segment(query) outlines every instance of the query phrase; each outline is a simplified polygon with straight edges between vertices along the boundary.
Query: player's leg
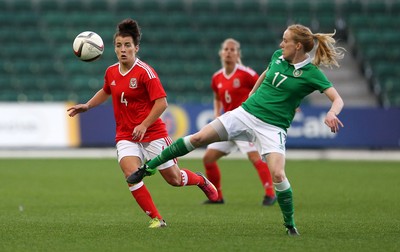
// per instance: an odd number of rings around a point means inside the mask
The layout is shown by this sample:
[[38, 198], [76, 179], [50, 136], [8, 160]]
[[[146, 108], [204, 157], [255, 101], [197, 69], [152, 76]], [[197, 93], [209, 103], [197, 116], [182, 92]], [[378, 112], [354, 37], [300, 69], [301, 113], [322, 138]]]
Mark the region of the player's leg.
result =
[[284, 170], [285, 164], [285, 156], [281, 153], [271, 152], [266, 157], [267, 161], [273, 180], [277, 196], [277, 200], [282, 212], [285, 226], [289, 235], [298, 235], [294, 219], [294, 212], [293, 195], [291, 186], [287, 178]]
[[262, 204], [265, 206], [269, 206], [274, 204], [276, 200], [276, 199], [272, 177], [269, 170], [267, 163], [262, 160], [260, 155], [257, 150], [255, 151], [251, 151], [247, 152], [247, 154], [248, 158], [255, 168], [258, 174], [260, 180], [262, 184], [265, 191], [265, 195]]
[[[172, 159], [158, 166], [158, 170], [167, 183], [173, 186], [181, 187], [182, 186], [190, 186], [195, 185], [202, 189], [207, 196], [210, 200], [214, 200], [218, 197], [218, 193], [213, 184], [208, 181], [202, 174], [195, 173], [187, 169], [179, 169], [176, 159]], [[143, 152], [147, 159], [151, 159], [156, 157], [160, 153], [171, 144], [172, 140], [168, 137], [152, 141], [149, 143], [142, 143], [144, 150]]]
[[[130, 190], [132, 195], [142, 210], [152, 219], [156, 218], [160, 220], [163, 219], [155, 205], [149, 191], [148, 191], [146, 186], [144, 185], [143, 180], [137, 184], [128, 184]], [[125, 156], [120, 162], [120, 166], [125, 176], [136, 170], [141, 164], [140, 158]]]
[[206, 145], [215, 142], [228, 140], [228, 136], [232, 133], [228, 133], [228, 130], [232, 132], [234, 137], [243, 138], [247, 140], [251, 137], [252, 128], [247, 128], [245, 124], [241, 121], [239, 117], [234, 114], [234, 110], [226, 113], [214, 120], [199, 131], [193, 135], [190, 135], [179, 139], [173, 143], [154, 158], [141, 167], [140, 167], [138, 171], [132, 174], [127, 178], [127, 182], [136, 183], [142, 180], [144, 176], [154, 175], [157, 167], [169, 160], [177, 157], [185, 155], [198, 147]]
[[[142, 162], [140, 156], [141, 156], [138, 144], [127, 141], [121, 141], [117, 143], [118, 157], [118, 161], [122, 171], [125, 177], [137, 170], [141, 165]], [[128, 184], [130, 190], [132, 195], [142, 210], [150, 217], [152, 222], [156, 221], [157, 218], [160, 227], [166, 226], [166, 225], [156, 207], [149, 192], [143, 182], [140, 182], [136, 184]], [[150, 227], [158, 227], [154, 225]]]
[[257, 148], [260, 154], [264, 155], [266, 161], [271, 174], [275, 189], [278, 203], [282, 213], [286, 230], [289, 235], [298, 235], [294, 219], [294, 209], [292, 188], [285, 174], [285, 156], [286, 132], [280, 128], [254, 119], [254, 124], [252, 127], [256, 133], [256, 142]]
[[200, 173], [195, 173], [187, 169], [181, 169], [175, 164], [166, 168], [159, 168], [160, 173], [165, 180], [170, 184], [177, 187], [197, 185], [205, 194], [209, 200], [214, 201], [218, 199], [218, 193], [215, 187], [205, 176]]
[[275, 192], [274, 190], [272, 178], [267, 164], [262, 160], [260, 155], [254, 143], [247, 141], [234, 141], [238, 149], [244, 154], [246, 154], [248, 158], [255, 168], [258, 174], [260, 180], [265, 191], [265, 192], [262, 204], [265, 206], [269, 206], [274, 204], [276, 200]]
[[230, 143], [225, 141], [226, 142], [219, 142], [210, 144], [207, 148], [205, 153], [203, 157], [203, 163], [205, 170], [206, 176], [214, 185], [217, 189], [218, 193], [218, 197], [217, 201], [207, 201], [203, 203], [213, 203], [220, 204], [224, 203], [222, 191], [221, 180], [221, 173], [217, 161], [222, 157], [228, 154], [229, 151], [225, 153], [225, 147], [226, 143]]
[[185, 155], [190, 152], [199, 147], [215, 142], [223, 140], [227, 140], [227, 133], [224, 127], [220, 121], [216, 119], [204, 127], [198, 132], [192, 135], [186, 136], [177, 140], [168, 147], [162, 151], [160, 155], [146, 163], [146, 170], [150, 170], [155, 169], [160, 165], [164, 163], [169, 160]]

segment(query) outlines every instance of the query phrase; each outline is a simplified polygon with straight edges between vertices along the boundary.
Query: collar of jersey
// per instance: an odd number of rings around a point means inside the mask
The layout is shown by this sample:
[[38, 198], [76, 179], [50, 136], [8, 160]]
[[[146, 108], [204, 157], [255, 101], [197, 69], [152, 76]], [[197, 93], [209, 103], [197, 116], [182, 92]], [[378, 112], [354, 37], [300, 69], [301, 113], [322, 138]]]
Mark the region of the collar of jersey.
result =
[[138, 59], [137, 56], [134, 63], [132, 66], [126, 73], [122, 74], [121, 69], [121, 65], [119, 62], [118, 65], [119, 73], [123, 76], [127, 75], [134, 67], [137, 63]]
[[[310, 63], [311, 63], [311, 58], [309, 54], [305, 54], [307, 55], [307, 57], [304, 61], [294, 64], [292, 64], [296, 70], [301, 68]], [[285, 58], [284, 60], [283, 56], [282, 54], [279, 58], [283, 61], [285, 61]]]
[[223, 70], [223, 74], [226, 79], [230, 79], [236, 71], [238, 67], [238, 64], [236, 64], [234, 69], [231, 74], [227, 75], [226, 73], [226, 69], [224, 67]]

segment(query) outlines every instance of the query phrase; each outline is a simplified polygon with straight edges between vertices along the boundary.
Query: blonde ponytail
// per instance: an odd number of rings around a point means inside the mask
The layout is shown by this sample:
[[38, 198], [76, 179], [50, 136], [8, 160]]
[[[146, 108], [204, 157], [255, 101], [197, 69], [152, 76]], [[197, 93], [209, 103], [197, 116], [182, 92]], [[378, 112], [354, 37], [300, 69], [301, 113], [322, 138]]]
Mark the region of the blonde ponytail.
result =
[[317, 40], [317, 44], [315, 52], [315, 56], [313, 61], [313, 65], [314, 64], [318, 66], [322, 64], [323, 65], [331, 68], [334, 64], [334, 66], [339, 67], [339, 63], [337, 61], [338, 59], [342, 59], [344, 57], [344, 53], [345, 49], [341, 47], [335, 47], [336, 42], [334, 38], [332, 37], [334, 36], [336, 32], [329, 34], [325, 34], [321, 33], [313, 34], [313, 37]]
[[336, 42], [333, 37], [336, 32], [328, 34], [326, 33], [319, 33], [313, 34], [309, 28], [300, 24], [295, 24], [288, 27], [288, 30], [292, 31], [294, 41], [298, 42], [302, 44], [306, 53], [310, 52], [314, 47], [316, 41], [317, 43], [315, 51], [315, 56], [312, 63], [318, 66], [323, 65], [327, 67], [339, 66], [337, 60], [343, 58], [345, 49], [341, 47], [335, 47]]

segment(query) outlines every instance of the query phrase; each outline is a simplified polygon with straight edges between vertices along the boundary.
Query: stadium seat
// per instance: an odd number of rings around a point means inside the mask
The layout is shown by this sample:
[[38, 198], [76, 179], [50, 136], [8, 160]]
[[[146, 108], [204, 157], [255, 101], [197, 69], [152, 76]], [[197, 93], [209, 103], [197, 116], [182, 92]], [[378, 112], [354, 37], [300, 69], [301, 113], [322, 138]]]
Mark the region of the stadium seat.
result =
[[214, 7], [213, 1], [207, 0], [203, 0], [205, 1], [191, 1], [191, 4], [189, 5], [190, 11], [194, 15], [202, 13], [209, 13], [213, 12], [215, 8]]
[[296, 23], [304, 25], [310, 27], [312, 27], [312, 23], [313, 19], [309, 14], [305, 14], [305, 13], [301, 15], [297, 14], [296, 15], [292, 15], [290, 20], [292, 23]]
[[20, 94], [20, 92], [13, 89], [2, 89], [2, 91], [0, 93], [0, 102], [3, 102], [18, 101], [18, 98]]
[[170, 16], [176, 15], [179, 13], [185, 12], [187, 8], [187, 4], [186, 1], [182, 0], [170, 0], [166, 1], [161, 1], [159, 7], [161, 10], [162, 11], [170, 13], [174, 13], [174, 14]]
[[27, 93], [26, 94], [26, 100], [32, 102], [44, 101], [45, 95], [45, 93], [43, 91], [39, 90], [31, 90]]
[[[111, 2], [110, 2], [106, 0], [88, 0], [86, 5], [88, 10], [92, 12], [92, 11], [96, 11], [105, 12], [109, 11], [112, 9], [111, 6]], [[117, 1], [112, 1], [112, 3], [115, 2], [119, 2]]]
[[343, 2], [339, 4], [339, 12], [338, 14], [345, 19], [354, 15], [355, 14], [359, 14], [363, 12], [363, 5], [361, 1], [357, 0], [350, 0], [346, 1], [343, 1]]
[[39, 0], [41, 1], [37, 1], [36, 6], [41, 13], [47, 13], [52, 12], [59, 9], [60, 6], [59, 1], [49, 0]]
[[177, 13], [172, 14], [174, 15], [169, 16], [167, 20], [165, 20], [166, 24], [170, 27], [174, 28], [175, 29], [179, 29], [187, 27], [192, 23], [192, 18], [186, 13], [179, 12]]
[[394, 76], [390, 77], [382, 78], [381, 85], [382, 91], [385, 92], [394, 93], [400, 95], [400, 80], [399, 76]]
[[388, 7], [389, 9], [390, 15], [394, 17], [398, 17], [398, 16], [400, 12], [400, 1], [391, 1]]
[[85, 12], [89, 11], [87, 1], [77, 0], [70, 0], [66, 1], [60, 1], [59, 4], [59, 9], [65, 12], [67, 12], [71, 14], [71, 12]]
[[6, 4], [4, 4], [3, 9], [5, 6], [5, 9], [9, 12], [15, 12], [26, 11], [30, 11], [33, 9], [34, 9], [33, 1], [29, 0], [28, 1], [20, 0], [14, 0], [12, 1], [6, 1]]
[[370, 17], [366, 15], [360, 14], [358, 15], [353, 15], [348, 18], [348, 26], [355, 30], [356, 31], [360, 29], [364, 29], [369, 28], [370, 24]]
[[262, 6], [260, 1], [240, 1], [238, 4], [238, 9], [240, 12], [241, 13], [245, 15], [251, 15], [256, 14], [263, 11], [263, 6]]
[[[119, 0], [117, 1], [111, 1], [111, 6], [110, 6], [116, 13], [120, 13], [121, 11], [132, 12], [138, 10], [138, 1], [124, 0]], [[93, 0], [91, 1], [95, 1], [97, 0]]]
[[385, 15], [389, 13], [389, 10], [387, 4], [383, 1], [366, 1], [365, 4], [364, 8], [364, 12], [366, 15], [373, 16]]
[[[399, 35], [396, 33], [400, 11], [400, 1], [371, 1], [351, 0], [347, 1], [313, 0], [223, 0], [219, 1], [207, 0], [196, 1], [178, 0], [115, 0], [70, 0], [0, 0], [3, 8], [0, 9], [0, 41], [6, 50], [0, 50], [0, 85], [7, 90], [14, 90], [11, 95], [2, 95], [7, 99], [23, 100], [38, 99], [43, 95], [43, 100], [85, 100], [91, 97], [95, 89], [101, 87], [105, 68], [117, 61], [113, 47], [113, 38], [117, 22], [129, 17], [137, 20], [142, 29], [141, 49], [138, 56], [155, 68], [166, 88], [174, 99], [203, 102], [207, 101], [212, 102], [212, 98], [209, 94], [209, 82], [212, 74], [221, 67], [218, 51], [223, 40], [232, 37], [242, 43], [243, 62], [260, 73], [264, 71], [272, 53], [279, 47], [283, 30], [289, 24], [296, 22], [311, 26], [314, 32], [332, 32], [335, 28], [344, 39], [349, 34], [355, 38], [354, 43], [358, 55], [364, 59], [363, 66], [371, 65], [372, 79], [382, 75], [382, 66], [376, 67], [375, 63], [388, 62], [393, 68], [400, 60]], [[99, 60], [89, 63], [79, 61], [72, 52], [72, 41], [78, 33], [87, 30], [93, 30], [100, 34], [105, 44], [105, 51]], [[29, 43], [29, 50], [24, 51], [24, 59], [20, 60], [21, 46]], [[34, 88], [43, 91], [44, 95], [39, 92], [28, 94]], [[383, 47], [387, 48], [390, 54], [378, 49]], [[185, 94], [174, 94], [176, 88]], [[203, 93], [207, 93], [206, 98], [201, 99]], [[15, 92], [23, 92], [19, 97]], [[15, 32], [16, 29], [24, 32]], [[18, 77], [21, 72], [25, 73]]]
[[393, 70], [392, 64], [389, 62], [377, 62], [372, 65], [372, 68], [374, 75], [378, 78], [391, 76], [396, 73]]
[[[398, 16], [384, 15], [377, 15], [376, 17], [375, 15], [372, 22], [370, 22], [372, 26], [376, 29], [379, 29], [384, 28], [393, 30], [398, 28], [398, 22], [397, 24]], [[400, 10], [398, 13], [400, 14]]]
[[268, 16], [271, 15], [284, 17], [288, 16], [289, 12], [289, 2], [285, 0], [271, 0], [267, 2], [266, 9], [266, 13]]
[[310, 1], [304, 0], [298, 0], [291, 2], [290, 2], [287, 7], [287, 8], [289, 11], [292, 18], [298, 15], [301, 16], [312, 16], [312, 4]]
[[215, 11], [219, 16], [219, 14], [228, 13], [237, 13], [239, 10], [236, 1], [224, 0], [214, 1]]

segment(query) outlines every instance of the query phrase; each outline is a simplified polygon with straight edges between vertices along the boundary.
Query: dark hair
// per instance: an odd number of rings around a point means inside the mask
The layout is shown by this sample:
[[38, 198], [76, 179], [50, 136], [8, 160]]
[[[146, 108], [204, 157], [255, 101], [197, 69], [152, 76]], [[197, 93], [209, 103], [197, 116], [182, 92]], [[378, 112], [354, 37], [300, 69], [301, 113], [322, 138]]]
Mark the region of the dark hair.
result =
[[129, 18], [120, 22], [117, 26], [117, 30], [115, 34], [114, 35], [114, 43], [117, 36], [128, 37], [132, 37], [134, 43], [137, 47], [140, 43], [141, 37], [141, 31], [137, 21]]

